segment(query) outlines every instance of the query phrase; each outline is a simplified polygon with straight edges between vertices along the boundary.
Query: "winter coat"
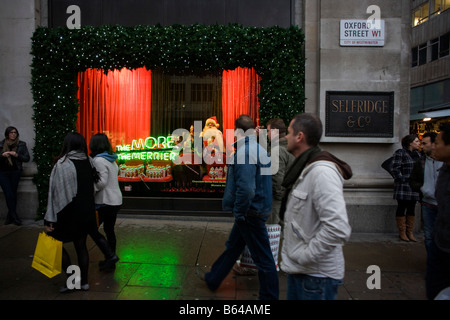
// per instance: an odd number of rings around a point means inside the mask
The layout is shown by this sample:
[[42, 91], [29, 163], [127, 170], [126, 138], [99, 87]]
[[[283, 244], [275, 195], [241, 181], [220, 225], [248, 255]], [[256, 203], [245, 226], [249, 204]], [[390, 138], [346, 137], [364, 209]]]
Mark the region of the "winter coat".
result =
[[412, 172], [415, 162], [420, 159], [420, 154], [416, 151], [412, 152], [404, 148], [398, 150], [394, 153], [394, 157], [392, 165], [392, 172], [394, 179], [394, 193], [393, 198], [399, 200], [419, 200], [419, 193], [413, 191], [409, 183], [410, 176]]
[[271, 162], [266, 150], [257, 143], [255, 135], [241, 139], [234, 144], [238, 148], [231, 158], [227, 160], [228, 166], [227, 181], [222, 202], [223, 210], [232, 211], [236, 220], [244, 220], [247, 215], [258, 216], [262, 218], [267, 219], [270, 214], [272, 205], [272, 178], [270, 166]]
[[118, 179], [118, 175], [119, 169], [117, 164], [115, 161], [116, 157], [114, 155], [104, 156], [100, 156], [103, 154], [100, 154], [93, 158], [93, 164], [99, 174], [99, 181], [95, 183], [95, 203], [98, 205], [104, 205], [117, 206], [122, 204], [122, 194], [119, 186]]
[[351, 228], [349, 224], [343, 193], [343, 168], [337, 164], [328, 160], [320, 159], [309, 164], [305, 167], [289, 193], [286, 205], [284, 236], [281, 255], [282, 256], [281, 269], [285, 272], [291, 274], [310, 274], [315, 275], [319, 274], [334, 279], [343, 279], [345, 271], [345, 265], [342, 247], [349, 238], [351, 233]]

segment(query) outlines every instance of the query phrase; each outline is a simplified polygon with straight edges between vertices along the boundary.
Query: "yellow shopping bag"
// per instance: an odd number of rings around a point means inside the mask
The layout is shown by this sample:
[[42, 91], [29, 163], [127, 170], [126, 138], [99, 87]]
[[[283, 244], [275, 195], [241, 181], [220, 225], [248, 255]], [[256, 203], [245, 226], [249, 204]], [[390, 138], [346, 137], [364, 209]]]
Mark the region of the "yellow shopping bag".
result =
[[45, 275], [50, 278], [51, 278], [61, 273], [62, 253], [62, 242], [53, 238], [45, 233], [46, 232], [41, 232], [39, 235], [33, 259], [32, 263], [32, 267]]

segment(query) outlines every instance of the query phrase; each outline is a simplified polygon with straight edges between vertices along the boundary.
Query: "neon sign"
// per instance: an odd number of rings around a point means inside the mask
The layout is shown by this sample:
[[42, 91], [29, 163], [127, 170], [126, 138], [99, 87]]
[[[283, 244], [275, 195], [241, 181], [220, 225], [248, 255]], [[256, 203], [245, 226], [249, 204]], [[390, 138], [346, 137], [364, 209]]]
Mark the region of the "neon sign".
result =
[[175, 142], [173, 136], [166, 136], [168, 137], [163, 136], [153, 137], [150, 136], [145, 139], [133, 139], [132, 144], [122, 145], [117, 145], [117, 151], [126, 151], [141, 150], [164, 149], [170, 149], [174, 147]]
[[[162, 136], [154, 137], [150, 136], [144, 139], [134, 139], [131, 144], [121, 145], [116, 146], [118, 153], [117, 153], [119, 161], [140, 160], [145, 161], [150, 160], [154, 160], [173, 161], [175, 156], [171, 151], [163, 151], [165, 150], [174, 148], [175, 141], [173, 136]], [[154, 151], [159, 150], [161, 151]]]

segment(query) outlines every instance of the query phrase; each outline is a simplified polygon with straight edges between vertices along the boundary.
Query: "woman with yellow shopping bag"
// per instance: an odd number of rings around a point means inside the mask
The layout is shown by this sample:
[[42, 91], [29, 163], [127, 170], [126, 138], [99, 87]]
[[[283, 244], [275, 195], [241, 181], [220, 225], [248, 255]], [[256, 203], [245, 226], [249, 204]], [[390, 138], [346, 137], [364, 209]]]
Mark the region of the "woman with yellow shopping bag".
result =
[[[67, 134], [64, 140], [61, 153], [58, 160], [52, 170], [50, 178], [47, 213], [44, 218], [47, 234], [64, 243], [73, 242], [78, 258], [78, 264], [81, 274], [81, 290], [89, 290], [88, 277], [89, 255], [86, 242], [89, 229], [92, 224], [96, 224], [94, 194], [94, 184], [93, 169], [87, 154], [87, 145], [83, 136], [76, 132]], [[66, 250], [62, 248], [62, 269], [64, 273], [71, 264], [70, 258]], [[62, 292], [70, 291], [66, 286], [61, 289]]]

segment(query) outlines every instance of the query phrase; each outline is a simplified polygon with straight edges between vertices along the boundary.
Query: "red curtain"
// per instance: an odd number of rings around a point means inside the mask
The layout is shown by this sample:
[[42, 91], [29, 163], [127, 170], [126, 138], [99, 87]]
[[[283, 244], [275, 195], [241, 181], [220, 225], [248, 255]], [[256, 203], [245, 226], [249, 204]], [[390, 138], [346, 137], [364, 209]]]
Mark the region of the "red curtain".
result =
[[86, 139], [88, 145], [92, 135], [99, 132], [107, 134], [115, 150], [115, 145], [131, 144], [132, 140], [150, 136], [151, 100], [151, 71], [144, 68], [132, 70], [124, 68], [120, 70], [109, 71], [106, 75], [103, 70], [89, 69], [78, 74], [77, 83], [79, 87], [78, 96], [80, 106], [77, 123], [77, 129]]
[[223, 135], [226, 136], [226, 129], [234, 129], [234, 123], [235, 119], [244, 114], [250, 115], [257, 125], [259, 125], [259, 106], [258, 95], [260, 91], [260, 77], [256, 72], [254, 68], [244, 68], [238, 67], [237, 69], [228, 71], [224, 70], [222, 78], [222, 98], [223, 120]]

